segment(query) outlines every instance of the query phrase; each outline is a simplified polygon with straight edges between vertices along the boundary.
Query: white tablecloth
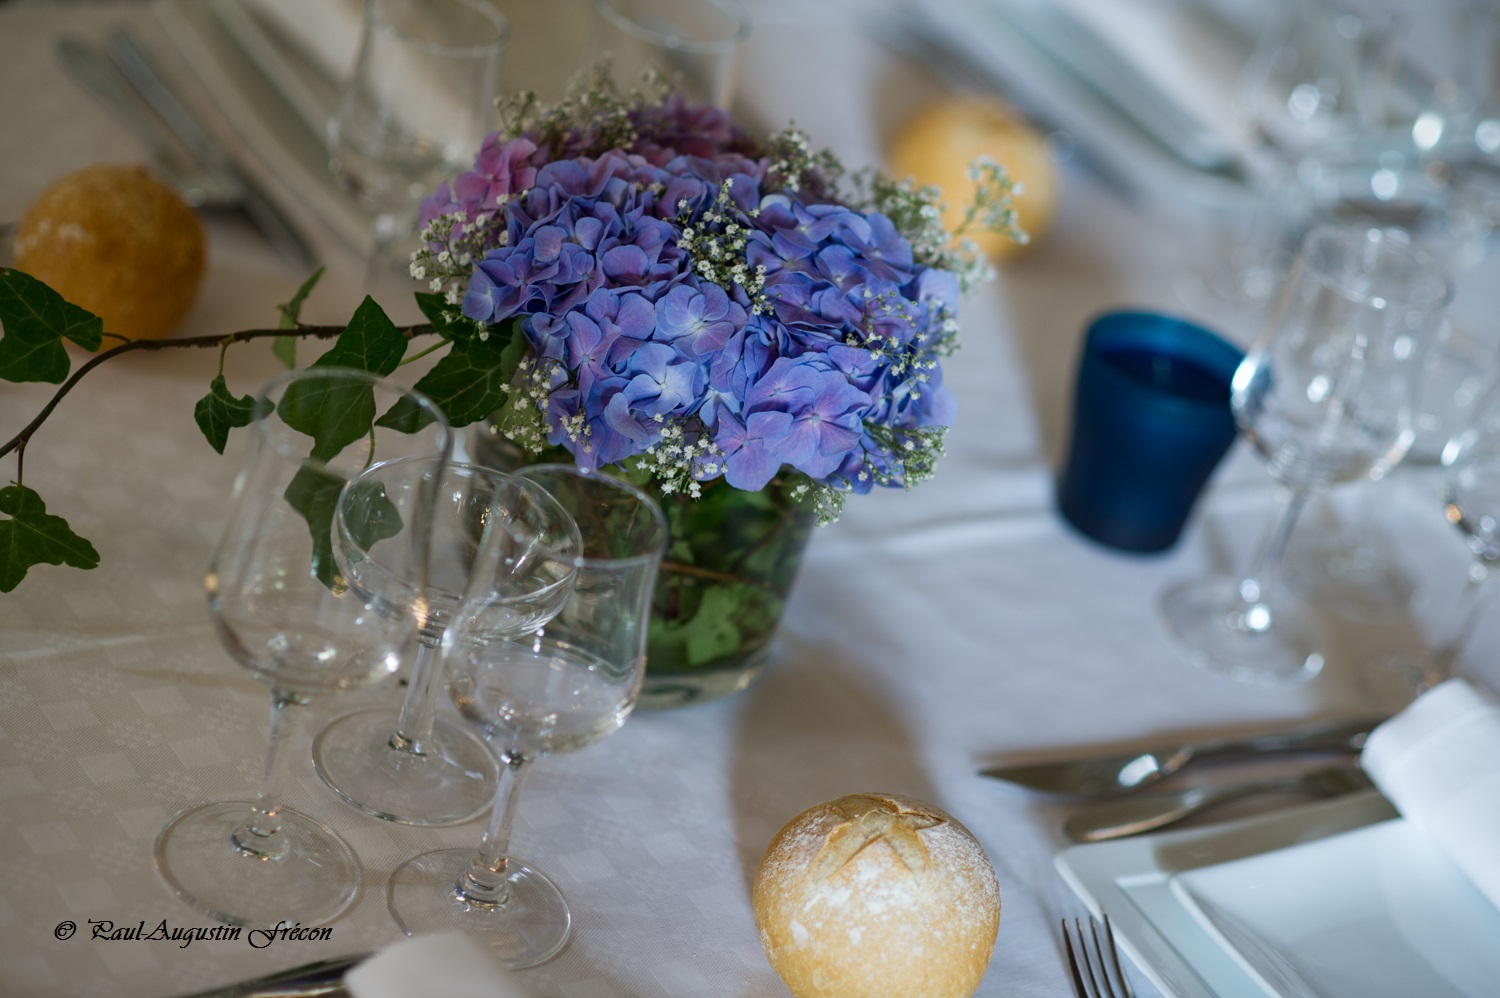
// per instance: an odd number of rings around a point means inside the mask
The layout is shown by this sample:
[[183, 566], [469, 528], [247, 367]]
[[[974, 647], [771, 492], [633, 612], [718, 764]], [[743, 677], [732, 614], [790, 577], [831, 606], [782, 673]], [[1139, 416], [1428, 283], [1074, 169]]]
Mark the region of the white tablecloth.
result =
[[[1171, 280], [1194, 233], [1068, 169], [1055, 231], [964, 305], [964, 349], [946, 372], [962, 408], [937, 479], [910, 493], [888, 492], [852, 500], [842, 521], [815, 536], [772, 665], [759, 685], [729, 700], [684, 711], [636, 714], [616, 736], [580, 754], [543, 761], [522, 797], [514, 848], [549, 871], [573, 903], [576, 937], [558, 959], [519, 976], [537, 996], [784, 996], [758, 945], [747, 890], [762, 850], [780, 825], [817, 801], [872, 789], [923, 798], [951, 812], [978, 836], [994, 863], [1004, 892], [1000, 938], [980, 995], [1047, 998], [1067, 992], [1056, 919], [1080, 911], [1051, 866], [1068, 806], [975, 775], [980, 764], [1181, 733], [1246, 731], [1365, 709], [1354, 678], [1364, 647], [1442, 625], [1444, 605], [1461, 584], [1466, 553], [1441, 516], [1430, 475], [1403, 472], [1381, 486], [1379, 508], [1422, 587], [1412, 620], [1336, 628], [1328, 670], [1312, 684], [1281, 690], [1249, 689], [1193, 668], [1174, 652], [1155, 620], [1155, 595], [1171, 579], [1244, 560], [1269, 508], [1267, 477], [1241, 445], [1222, 469], [1181, 546], [1162, 558], [1119, 555], [1079, 538], [1051, 510], [1051, 472], [1064, 448], [1074, 355], [1088, 317], [1121, 305], [1180, 309]], [[400, 934], [385, 911], [382, 883], [396, 863], [420, 850], [477, 842], [478, 824], [424, 831], [359, 816], [320, 785], [299, 743], [290, 802], [331, 823], [360, 854], [367, 888], [327, 941], [253, 949], [244, 942], [110, 942], [91, 938], [91, 923], [198, 925], [207, 921], [167, 894], [151, 867], [151, 840], [171, 813], [202, 798], [252, 792], [264, 747], [265, 691], [231, 663], [210, 627], [200, 581], [239, 453], [216, 457], [193, 426], [192, 407], [215, 372], [214, 350], [123, 358], [90, 375], [30, 444], [24, 479], [101, 552], [97, 571], [38, 567], [0, 609], [0, 994], [153, 996], [183, 992], [393, 942]], [[135, 141], [60, 73], [49, 46], [64, 31], [95, 33], [123, 20], [160, 39], [148, 6], [132, 4], [0, 10], [0, 216], [11, 220], [61, 172], [98, 160], [138, 161]], [[831, 18], [803, 25], [795, 5], [779, 4], [753, 41], [741, 83], [747, 105], [768, 121], [793, 120], [854, 163], [879, 162], [882, 138], [909, 108], [937, 93], [928, 79]], [[210, 219], [211, 269], [184, 332], [205, 333], [267, 325], [301, 278], [233, 218]], [[314, 322], [346, 317], [356, 297], [358, 260], [314, 226], [331, 271], [304, 314]], [[50, 396], [51, 387], [0, 385], [0, 436], [7, 437]], [[231, 352], [231, 387], [246, 393], [275, 368], [263, 346]], [[314, 706], [311, 727], [362, 700], [398, 697], [390, 687]], [[1493, 628], [1480, 628], [1470, 657], [1477, 672], [1493, 671]], [[1244, 343], [1252, 331], [1221, 315], [1225, 334]], [[53, 936], [62, 921], [79, 927], [70, 940]]]

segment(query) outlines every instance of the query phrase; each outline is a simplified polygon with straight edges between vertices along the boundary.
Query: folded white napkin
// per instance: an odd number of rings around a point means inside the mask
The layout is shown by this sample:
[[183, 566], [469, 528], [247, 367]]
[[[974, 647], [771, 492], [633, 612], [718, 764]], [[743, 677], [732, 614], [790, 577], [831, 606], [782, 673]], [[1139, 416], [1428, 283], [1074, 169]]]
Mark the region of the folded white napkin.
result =
[[411, 937], [386, 948], [345, 975], [344, 986], [353, 998], [411, 998], [418, 995], [442, 995], [446, 998], [526, 998], [526, 994], [510, 973], [479, 944], [461, 933], [448, 932]]
[[1451, 679], [1426, 692], [1399, 714], [1374, 729], [1362, 751], [1361, 764], [1374, 783], [1408, 821], [1429, 834], [1492, 902], [1500, 907], [1500, 699], [1460, 679]]

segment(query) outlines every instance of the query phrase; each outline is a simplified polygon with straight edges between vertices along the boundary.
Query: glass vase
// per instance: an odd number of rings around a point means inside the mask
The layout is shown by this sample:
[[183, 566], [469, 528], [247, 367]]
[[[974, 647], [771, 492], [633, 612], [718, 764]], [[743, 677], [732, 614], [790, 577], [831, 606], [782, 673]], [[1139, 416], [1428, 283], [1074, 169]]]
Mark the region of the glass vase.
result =
[[[643, 709], [671, 708], [719, 699], [749, 686], [764, 665], [816, 521], [814, 505], [794, 498], [791, 485], [778, 478], [758, 493], [735, 489], [721, 479], [706, 483], [699, 499], [677, 494], [663, 496], [652, 486], [668, 522], [669, 540], [656, 585], [650, 624], [646, 678], [638, 706]], [[529, 456], [487, 425], [475, 436], [474, 451], [477, 462], [506, 471], [531, 463], [571, 461], [571, 455], [559, 448]]]

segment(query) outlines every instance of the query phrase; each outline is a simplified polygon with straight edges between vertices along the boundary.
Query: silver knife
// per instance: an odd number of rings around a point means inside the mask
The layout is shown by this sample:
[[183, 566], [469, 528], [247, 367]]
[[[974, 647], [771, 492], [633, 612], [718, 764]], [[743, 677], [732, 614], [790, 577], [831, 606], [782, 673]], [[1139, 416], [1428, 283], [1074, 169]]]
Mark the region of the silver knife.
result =
[[1265, 754], [1328, 753], [1357, 754], [1371, 730], [1383, 721], [1383, 717], [1320, 722], [1296, 729], [1246, 738], [1165, 745], [1141, 750], [1047, 763], [991, 767], [981, 771], [981, 775], [1048, 792], [1078, 796], [1106, 796], [1148, 787], [1196, 762], [1250, 757]]
[[253, 179], [242, 170], [172, 91], [150, 57], [127, 29], [118, 29], [110, 34], [106, 44], [109, 55], [121, 72], [190, 152], [208, 168], [234, 178], [243, 188], [242, 210], [277, 252], [300, 269], [310, 270], [317, 265], [316, 257], [299, 232]]
[[1372, 782], [1357, 765], [1347, 764], [1274, 778], [1243, 781], [1217, 786], [1193, 787], [1171, 792], [1139, 794], [1086, 807], [1064, 823], [1064, 833], [1075, 842], [1106, 841], [1159, 830], [1228, 803], [1259, 794], [1306, 794], [1321, 797], [1329, 797], [1369, 788]]
[[319, 961], [273, 973], [263, 977], [180, 996], [177, 998], [342, 998], [348, 994], [341, 981], [347, 971], [369, 957], [369, 952]]

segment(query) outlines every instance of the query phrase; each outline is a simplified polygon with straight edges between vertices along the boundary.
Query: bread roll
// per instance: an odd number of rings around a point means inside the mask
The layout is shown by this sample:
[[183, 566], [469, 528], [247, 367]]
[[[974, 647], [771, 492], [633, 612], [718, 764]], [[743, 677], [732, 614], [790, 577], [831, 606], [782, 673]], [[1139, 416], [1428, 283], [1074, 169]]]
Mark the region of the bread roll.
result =
[[[16, 268], [48, 284], [65, 298], [103, 318], [104, 331], [132, 338], [156, 338], [170, 333], [182, 320], [194, 300], [205, 269], [205, 238], [200, 220], [175, 191], [138, 166], [96, 164], [63, 176], [41, 194], [21, 219], [16, 236]], [[106, 337], [105, 347], [115, 344]]]
[[752, 892], [758, 930], [769, 961], [795, 998], [968, 998], [978, 988], [994, 949], [1000, 913], [999, 885], [983, 849], [961, 824], [936, 807], [893, 794], [851, 794], [819, 805], [797, 816], [777, 833], [761, 861]]

